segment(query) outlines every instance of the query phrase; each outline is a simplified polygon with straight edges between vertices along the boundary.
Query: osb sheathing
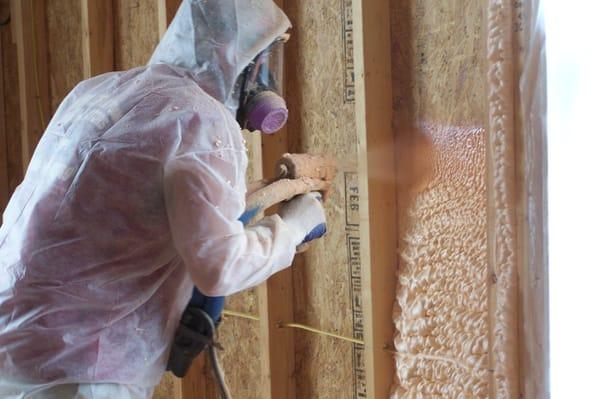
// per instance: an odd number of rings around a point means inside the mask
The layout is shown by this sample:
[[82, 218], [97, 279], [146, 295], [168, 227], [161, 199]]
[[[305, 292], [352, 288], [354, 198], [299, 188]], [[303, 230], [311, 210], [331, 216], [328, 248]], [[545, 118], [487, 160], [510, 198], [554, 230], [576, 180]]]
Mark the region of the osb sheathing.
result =
[[[342, 1], [291, 1], [286, 3], [286, 11], [293, 24], [292, 37], [286, 50], [288, 60], [287, 99], [290, 110], [289, 131], [292, 152], [325, 154], [338, 160], [341, 167], [326, 205], [328, 233], [325, 238], [314, 243], [311, 248], [293, 268], [294, 316], [296, 321], [324, 330], [353, 337], [353, 324], [346, 230], [344, 172], [356, 172], [357, 156], [357, 140], [353, 102], [344, 102], [346, 71], [344, 53], [343, 16]], [[297, 398], [353, 398], [354, 390], [353, 344], [304, 332], [295, 332], [296, 384]]]

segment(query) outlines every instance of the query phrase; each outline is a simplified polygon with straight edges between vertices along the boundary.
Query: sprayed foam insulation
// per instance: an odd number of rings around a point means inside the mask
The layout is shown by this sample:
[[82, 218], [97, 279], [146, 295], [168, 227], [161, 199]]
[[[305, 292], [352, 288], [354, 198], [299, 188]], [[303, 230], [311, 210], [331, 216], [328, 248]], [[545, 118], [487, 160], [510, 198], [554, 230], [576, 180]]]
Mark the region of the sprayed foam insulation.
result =
[[396, 375], [392, 398], [427, 397], [453, 398], [466, 397], [488, 398], [487, 351], [488, 347], [487, 278], [487, 236], [485, 168], [485, 126], [487, 114], [485, 76], [486, 72], [484, 1], [447, 2], [436, 0], [414, 0], [406, 3], [392, 2], [392, 19], [394, 127], [398, 135], [398, 146], [411, 139], [405, 132], [415, 128], [429, 145], [428, 160], [431, 173], [427, 184], [414, 196], [399, 195], [399, 209], [404, 210], [401, 220], [399, 249], [401, 254], [394, 317], [396, 332], [394, 340]]
[[512, 19], [513, 7], [515, 16], [522, 14], [518, 6], [520, 1], [491, 0], [486, 11], [487, 27], [487, 61], [490, 69], [487, 75], [489, 112], [487, 149], [488, 153], [487, 171], [488, 177], [488, 233], [489, 271], [494, 281], [489, 287], [489, 342], [490, 389], [497, 398], [511, 398], [519, 396], [519, 321], [517, 251], [516, 188], [515, 141], [518, 135], [515, 129], [515, 63], [513, 59], [517, 43], [516, 39], [519, 23], [518, 18]]
[[394, 122], [400, 148], [406, 139], [401, 129], [415, 129], [428, 143], [428, 161], [432, 171], [427, 184], [407, 202], [399, 202], [399, 208], [405, 210], [401, 223], [400, 262], [394, 320], [397, 332], [394, 339], [396, 378], [391, 397], [443, 397], [518, 398], [517, 326], [515, 232], [513, 113], [512, 26], [510, 17], [514, 7], [522, 6], [522, 2], [472, 0], [461, 2], [448, 2], [436, 0], [414, 0], [409, 2], [392, 4]]
[[[330, 156], [338, 161], [342, 169], [334, 181], [326, 206], [328, 230], [327, 237], [312, 244], [308, 252], [298, 259], [293, 267], [294, 311], [295, 321], [328, 331], [349, 336], [354, 336], [349, 259], [346, 212], [346, 183], [356, 188], [355, 178], [357, 155], [357, 145], [351, 75], [352, 62], [350, 22], [351, 2], [322, 0], [307, 2], [297, 1], [286, 1], [285, 10], [293, 25], [292, 36], [286, 48], [287, 68], [286, 92], [290, 115], [288, 126], [289, 151], [297, 153], [306, 152]], [[361, 369], [363, 365], [353, 359], [355, 347], [350, 343], [303, 332], [295, 332], [296, 394], [298, 398], [357, 398], [357, 385], [362, 382], [356, 379], [355, 368]]]
[[51, 114], [55, 112], [63, 98], [83, 79], [83, 60], [81, 40], [82, 36], [81, 13], [81, 0], [46, 0], [46, 16], [48, 48], [52, 50], [48, 52], [48, 63], [50, 83], [50, 98]]
[[440, 397], [448, 398], [471, 397], [488, 398], [487, 373], [488, 326], [487, 299], [485, 151], [485, 134], [482, 128], [458, 128], [433, 125], [423, 127], [433, 147], [433, 171], [431, 181], [413, 203], [409, 215], [411, 226], [404, 238], [406, 246], [402, 253], [402, 268], [399, 274], [395, 321], [397, 331], [394, 341], [396, 353], [397, 385], [395, 397]]

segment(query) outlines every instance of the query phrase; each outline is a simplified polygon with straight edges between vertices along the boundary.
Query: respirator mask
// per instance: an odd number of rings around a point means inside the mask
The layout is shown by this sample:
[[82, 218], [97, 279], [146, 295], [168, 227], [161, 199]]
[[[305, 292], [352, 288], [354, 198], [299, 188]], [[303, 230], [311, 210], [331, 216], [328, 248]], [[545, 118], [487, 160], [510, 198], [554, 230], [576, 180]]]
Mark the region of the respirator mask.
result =
[[288, 110], [285, 101], [282, 97], [283, 60], [283, 47], [289, 38], [289, 34], [285, 34], [277, 39], [267, 48], [257, 55], [254, 59], [245, 69], [238, 79], [235, 92], [239, 95], [239, 105], [236, 118], [243, 129], [258, 130], [266, 134], [273, 134], [282, 128], [288, 120]]

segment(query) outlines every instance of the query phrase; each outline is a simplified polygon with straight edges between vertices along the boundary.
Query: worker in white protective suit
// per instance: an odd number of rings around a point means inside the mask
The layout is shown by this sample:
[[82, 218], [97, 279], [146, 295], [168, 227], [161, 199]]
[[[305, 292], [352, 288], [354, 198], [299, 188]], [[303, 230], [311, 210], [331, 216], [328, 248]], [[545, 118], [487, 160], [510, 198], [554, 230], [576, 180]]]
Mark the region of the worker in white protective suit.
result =
[[148, 65], [123, 72], [109, 73], [81, 82], [61, 104], [38, 145], [24, 179], [7, 206], [0, 231], [0, 398], [149, 399], [166, 368], [171, 343], [194, 286], [206, 296], [228, 295], [260, 283], [291, 264], [297, 246], [326, 221], [322, 207], [315, 195], [302, 195], [284, 205], [278, 215], [268, 216], [249, 228], [238, 221], [245, 208], [247, 154], [236, 117], [242, 116], [267, 132], [287, 116], [272, 103], [270, 111], [237, 109], [250, 103], [240, 81], [256, 79], [249, 67], [291, 27], [289, 21], [271, 0], [185, 0]]

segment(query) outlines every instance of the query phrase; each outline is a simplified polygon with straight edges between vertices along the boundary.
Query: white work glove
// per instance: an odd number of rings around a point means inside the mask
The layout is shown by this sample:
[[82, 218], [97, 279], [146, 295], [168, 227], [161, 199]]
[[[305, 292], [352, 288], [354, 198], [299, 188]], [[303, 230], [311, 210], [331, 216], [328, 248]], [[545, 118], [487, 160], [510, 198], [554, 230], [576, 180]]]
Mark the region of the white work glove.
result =
[[311, 241], [324, 235], [326, 231], [326, 216], [321, 201], [321, 193], [310, 193], [297, 196], [282, 205], [278, 213], [285, 224], [292, 232], [297, 245]]

